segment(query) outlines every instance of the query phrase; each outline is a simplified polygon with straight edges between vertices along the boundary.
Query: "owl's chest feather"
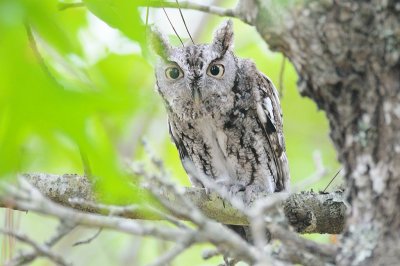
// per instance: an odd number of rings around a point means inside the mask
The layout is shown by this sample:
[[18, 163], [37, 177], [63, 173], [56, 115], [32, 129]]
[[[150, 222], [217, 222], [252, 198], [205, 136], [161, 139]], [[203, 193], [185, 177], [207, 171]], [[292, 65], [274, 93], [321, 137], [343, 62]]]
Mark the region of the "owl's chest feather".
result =
[[236, 173], [234, 163], [228, 156], [227, 145], [228, 137], [227, 135], [217, 121], [216, 121], [210, 117], [206, 117], [196, 121], [194, 126], [199, 134], [198, 138], [201, 138], [207, 148], [208, 158], [210, 164], [213, 170], [215, 176], [219, 181], [226, 182], [231, 179], [236, 179]]
[[[185, 122], [179, 120], [172, 116], [170, 120], [171, 133], [180, 153], [181, 158], [184, 167], [188, 170], [186, 163], [193, 165], [197, 171], [215, 180], [219, 183], [229, 187], [230, 185], [253, 186], [269, 192], [275, 191], [275, 187], [272, 174], [275, 170], [271, 168], [271, 162], [270, 151], [258, 120], [254, 118], [254, 114], [255, 110], [250, 110], [245, 114], [239, 112], [232, 111], [232, 115], [218, 116], [207, 116], [197, 119]], [[194, 186], [203, 186], [195, 176], [189, 176]]]

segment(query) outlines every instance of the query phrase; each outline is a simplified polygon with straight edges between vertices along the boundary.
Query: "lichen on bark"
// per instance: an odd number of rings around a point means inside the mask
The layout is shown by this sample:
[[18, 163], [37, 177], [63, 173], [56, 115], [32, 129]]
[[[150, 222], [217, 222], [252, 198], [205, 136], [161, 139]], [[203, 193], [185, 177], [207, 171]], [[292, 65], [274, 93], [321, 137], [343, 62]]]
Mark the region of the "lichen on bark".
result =
[[400, 215], [397, 211], [400, 200], [400, 107], [400, 2], [393, 0], [375, 1], [343, 1], [326, 0], [322, 1], [290, 1], [285, 7], [274, 1], [256, 1], [258, 9], [254, 24], [271, 49], [282, 52], [293, 64], [299, 75], [299, 93], [314, 100], [320, 109], [324, 110], [329, 121], [331, 131], [330, 135], [338, 154], [338, 159], [344, 166], [348, 201], [350, 205], [348, 223], [341, 241], [341, 247], [337, 257], [337, 263], [341, 265], [387, 265], [400, 260], [398, 249], [400, 245]]

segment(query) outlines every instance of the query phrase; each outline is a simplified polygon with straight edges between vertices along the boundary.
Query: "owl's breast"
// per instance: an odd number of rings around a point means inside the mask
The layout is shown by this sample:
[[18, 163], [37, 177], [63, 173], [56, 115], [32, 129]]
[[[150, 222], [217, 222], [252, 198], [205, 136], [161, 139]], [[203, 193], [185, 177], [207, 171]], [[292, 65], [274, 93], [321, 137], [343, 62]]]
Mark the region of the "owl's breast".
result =
[[227, 147], [228, 137], [226, 133], [221, 126], [221, 123], [209, 116], [197, 120], [196, 127], [204, 144], [202, 149], [206, 149], [207, 158], [212, 168], [212, 173], [214, 178], [219, 181], [225, 183], [230, 181], [228, 180], [236, 179], [236, 172], [234, 162], [230, 160], [227, 152]]
[[[244, 187], [257, 184], [258, 187], [269, 192], [273, 192], [275, 188], [273, 176], [273, 172], [269, 147], [260, 125], [251, 113], [251, 109], [248, 113], [243, 114], [243, 110], [229, 116], [219, 117], [205, 116], [186, 123], [179, 122], [176, 126], [177, 130], [174, 134], [178, 136], [187, 153], [186, 157], [195, 167], [197, 171], [227, 186], [239, 184]], [[195, 178], [191, 177], [192, 184], [197, 185]]]

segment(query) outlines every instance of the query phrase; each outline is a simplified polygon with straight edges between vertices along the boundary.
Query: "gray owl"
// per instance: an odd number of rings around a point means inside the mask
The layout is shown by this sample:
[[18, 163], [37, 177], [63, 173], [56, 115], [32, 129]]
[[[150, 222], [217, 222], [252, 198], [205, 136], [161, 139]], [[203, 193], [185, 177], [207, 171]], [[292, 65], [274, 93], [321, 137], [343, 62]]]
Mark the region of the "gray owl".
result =
[[[233, 194], [240, 192], [245, 201], [250, 202], [255, 192], [273, 193], [288, 189], [289, 172], [282, 126], [282, 114], [277, 92], [269, 78], [262, 74], [250, 60], [237, 58], [232, 50], [233, 42], [233, 23], [229, 20], [223, 23], [215, 33], [211, 44], [199, 44], [176, 48], [171, 46], [166, 38], [156, 30], [152, 36], [152, 45], [159, 58], [156, 67], [157, 90], [163, 99], [168, 113], [170, 134], [177, 148], [184, 167], [188, 171], [188, 161], [199, 172], [216, 181]], [[204, 187], [201, 181], [194, 176], [190, 176], [191, 183], [195, 186]]]

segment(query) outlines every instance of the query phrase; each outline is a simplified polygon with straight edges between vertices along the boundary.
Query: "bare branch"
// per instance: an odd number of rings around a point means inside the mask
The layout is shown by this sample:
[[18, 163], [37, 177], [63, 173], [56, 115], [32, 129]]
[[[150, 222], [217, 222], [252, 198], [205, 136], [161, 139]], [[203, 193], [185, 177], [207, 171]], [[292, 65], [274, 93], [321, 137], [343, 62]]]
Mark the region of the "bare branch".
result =
[[220, 16], [229, 17], [237, 17], [235, 10], [230, 8], [228, 9], [215, 6], [208, 5], [195, 3], [196, 2], [185, 1], [179, 2], [179, 6], [175, 3], [171, 2], [157, 1], [142, 1], [141, 5], [152, 7], [178, 8], [179, 7], [182, 9], [186, 9], [195, 10], [203, 12]]
[[66, 235], [72, 231], [76, 226], [76, 224], [68, 221], [63, 221], [62, 219], [59, 225], [58, 225], [56, 234], [49, 239], [49, 240], [45, 242], [45, 246], [46, 245], [50, 247], [54, 246], [59, 241]]
[[183, 237], [186, 233], [185, 231], [173, 228], [157, 226], [150, 224], [145, 224], [135, 221], [118, 217], [111, 217], [95, 214], [80, 212], [70, 208], [62, 206], [50, 200], [44, 196], [34, 187], [23, 178], [20, 178], [20, 184], [21, 188], [17, 188], [11, 185], [2, 184], [2, 189], [6, 190], [9, 195], [1, 195], [1, 199], [5, 202], [7, 206], [14, 206], [18, 209], [35, 211], [43, 214], [55, 216], [61, 219], [70, 221], [79, 224], [91, 227], [100, 227], [117, 230], [123, 232], [135, 235], [143, 236], [150, 235], [161, 239], [174, 241], [176, 238]]
[[[58, 227], [57, 230], [56, 234], [43, 244], [43, 246], [49, 249], [52, 247], [60, 240], [74, 229], [76, 225], [69, 222], [67, 222], [61, 221], [61, 222]], [[36, 251], [35, 249], [34, 251], [26, 252], [22, 253], [17, 256], [16, 256], [9, 261], [7, 262], [7, 266], [18, 265], [25, 265], [33, 261], [37, 258], [41, 256], [43, 256]]]
[[183, 240], [178, 240], [176, 245], [171, 249], [162, 255], [155, 261], [148, 265], [149, 266], [161, 266], [166, 265], [170, 262], [180, 254], [187, 249], [193, 244], [195, 239], [193, 235], [189, 235], [182, 239]]
[[[279, 239], [284, 245], [284, 248], [295, 249], [295, 252], [287, 252], [291, 255], [298, 253], [308, 253], [308, 256], [299, 256], [297, 263], [300, 263], [304, 265], [312, 265], [309, 260], [315, 260], [315, 258], [319, 258], [319, 261], [329, 262], [333, 263], [337, 251], [335, 246], [318, 243], [301, 237], [297, 234], [278, 225], [277, 224], [269, 223], [268, 226], [273, 238]], [[296, 262], [292, 260], [294, 259], [290, 259], [291, 262]]]
[[313, 152], [313, 160], [315, 167], [315, 172], [310, 176], [306, 178], [300, 182], [293, 188], [292, 187], [292, 192], [297, 192], [302, 191], [309, 186], [313, 184], [314, 184], [320, 180], [327, 174], [327, 170], [323, 163], [322, 158], [321, 151], [317, 150]]
[[[231, 195], [214, 181], [199, 173], [190, 164], [185, 164], [185, 168], [189, 171], [191, 175], [199, 179], [208, 191], [215, 191], [221, 197], [222, 197], [239, 210], [250, 219], [251, 225], [256, 246], [254, 247], [241, 243], [241, 239], [236, 239], [237, 235], [232, 236], [232, 232], [220, 231], [220, 235], [225, 239], [230, 239], [230, 241], [222, 241], [215, 238], [213, 232], [218, 225], [208, 219], [200, 214], [188, 215], [192, 217], [190, 220], [199, 226], [204, 234], [207, 235], [207, 239], [219, 247], [234, 244], [234, 255], [235, 260], [242, 257], [238, 256], [244, 249], [248, 252], [252, 252], [252, 256], [244, 259], [250, 259], [262, 264], [276, 264], [280, 262], [271, 256], [272, 252], [265, 252], [265, 248], [268, 242], [265, 237], [266, 233], [265, 228], [265, 213], [276, 207], [282, 211], [279, 204], [290, 195], [287, 193], [274, 193], [267, 198], [261, 198], [255, 201], [253, 206], [247, 210], [241, 200], [235, 197], [237, 195]], [[161, 183], [155, 187], [160, 186], [165, 187], [178, 197], [180, 201], [184, 202], [189, 209], [193, 209], [191, 202], [187, 202], [187, 198], [183, 197], [182, 191], [178, 191], [176, 186], [165, 180], [166, 172], [161, 161], [155, 157], [145, 142], [144, 143], [145, 147], [153, 163], [162, 175], [149, 176], [146, 172], [142, 171], [137, 173], [151, 180], [154, 179]], [[323, 172], [322, 158], [315, 156], [316, 160], [317, 172]], [[161, 195], [158, 195], [158, 190], [151, 186], [149, 187], [162, 202], [166, 200]], [[176, 206], [168, 202], [164, 202], [166, 207], [175, 212]], [[229, 253], [225, 254], [227, 249], [223, 248], [224, 257], [229, 261]], [[282, 216], [281, 212], [275, 220], [282, 220]], [[317, 257], [310, 253], [310, 259]], [[195, 209], [190, 212], [196, 213], [198, 209]], [[236, 245], [242, 246], [238, 250]], [[181, 209], [176, 212], [180, 213]], [[299, 244], [301, 241], [297, 241]]]
[[341, 190], [330, 193], [325, 193], [303, 192], [291, 195], [284, 203], [284, 212], [291, 226], [299, 233], [317, 233], [338, 234], [343, 231], [345, 220], [345, 213], [346, 209]]
[[[226, 227], [204, 215], [189, 199], [184, 196], [184, 191], [169, 181], [166, 177], [168, 176], [161, 160], [157, 158], [153, 154], [145, 142], [144, 145], [148, 151], [151, 161], [159, 171], [161, 175], [153, 174], [149, 174], [141, 169], [137, 170], [137, 174], [143, 176], [150, 182], [150, 186], [148, 188], [159, 200], [166, 208], [174, 213], [185, 217], [199, 227], [199, 230], [196, 235], [197, 242], [210, 242], [218, 247], [222, 252], [228, 256], [232, 254], [235, 258], [240, 259], [252, 264], [256, 262], [261, 255], [249, 243], [245, 241], [238, 235]], [[170, 200], [165, 198], [160, 192], [160, 188], [162, 188], [173, 195], [176, 200], [174, 205]]]
[[283, 97], [284, 83], [283, 81], [285, 70], [286, 57], [283, 55], [282, 54], [282, 58], [281, 67], [279, 73], [278, 89], [279, 95], [281, 98]]
[[99, 228], [95, 234], [89, 238], [85, 240], [79, 241], [73, 244], [73, 246], [75, 246], [87, 244], [91, 243], [91, 242], [99, 236], [102, 231], [102, 228]]
[[[116, 216], [132, 219], [166, 219], [158, 212], [146, 209], [146, 213], [142, 208], [132, 209], [117, 206], [119, 209], [112, 208], [107, 211], [104, 204], [102, 210], [89, 202], [95, 202], [94, 196], [91, 190], [91, 183], [87, 178], [77, 175], [27, 174], [23, 176], [32, 184], [44, 195], [54, 201], [62, 205], [71, 207], [84, 212], [108, 215], [112, 212], [116, 212]], [[325, 233], [336, 234], [340, 233], [343, 229], [345, 218], [345, 206], [342, 200], [342, 191], [327, 193], [304, 192], [293, 194], [283, 202], [284, 212], [289, 222], [295, 229], [298, 233]], [[225, 224], [244, 225], [248, 225], [249, 221], [245, 215], [236, 209], [228, 202], [215, 193], [207, 193], [206, 189], [196, 188], [186, 188], [183, 196], [200, 209], [202, 213], [211, 219]], [[163, 191], [163, 196], [171, 202], [176, 208], [180, 208], [182, 204], [171, 192]], [[13, 202], [0, 194], [0, 206], [18, 209]], [[268, 202], [269, 197], [276, 197], [271, 195], [266, 197], [265, 201]], [[177, 218], [181, 219], [186, 218], [178, 215]], [[18, 208], [22, 210], [28, 209]], [[75, 200], [78, 198], [82, 200]]]
[[[196, 10], [198, 11], [225, 17], [233, 17], [240, 18], [236, 11], [236, 9], [230, 8], [223, 8], [216, 6], [214, 6], [187, 1], [183, 1], [178, 4], [176, 2], [156, 1], [136, 1], [136, 5], [145, 7], [166, 8], [179, 8], [183, 9]], [[71, 8], [84, 7], [86, 4], [80, 2], [78, 3], [59, 3], [59, 10], [65, 10]]]
[[117, 217], [111, 217], [81, 212], [65, 207], [53, 202], [44, 196], [24, 178], [19, 178], [19, 188], [6, 183], [1, 184], [3, 188], [8, 194], [7, 202], [20, 209], [28, 209], [40, 213], [54, 216], [63, 219], [68, 219], [75, 223], [92, 227], [102, 227], [140, 236], [152, 236], [163, 240], [176, 241], [184, 238], [189, 235], [195, 236], [195, 242], [210, 242], [218, 246], [227, 254], [232, 254], [236, 257], [250, 263], [254, 263], [257, 259], [258, 255], [252, 247], [231, 230], [217, 222], [210, 220], [200, 213], [195, 217], [193, 222], [198, 225], [199, 229], [198, 234], [194, 234], [195, 231], [189, 228], [182, 229], [178, 229], [162, 226], [157, 226], [147, 223], [142, 223], [135, 221]]
[[[216, 218], [221, 218], [221, 211], [227, 217], [231, 216], [227, 210], [235, 210], [229, 200], [223, 200], [220, 196], [202, 189], [189, 188], [187, 192], [177, 187], [166, 178], [156, 175], [147, 177], [143, 172], [147, 182], [153, 182], [152, 191], [160, 200], [166, 209], [173, 213], [168, 220], [178, 227], [157, 226], [149, 222], [145, 223], [120, 217], [125, 217], [145, 219], [163, 219], [167, 218], [160, 210], [148, 218], [136, 205], [124, 206], [112, 206], [94, 203], [95, 197], [90, 193], [82, 193], [82, 191], [91, 191], [86, 188], [72, 190], [68, 188], [69, 179], [77, 179], [90, 186], [90, 182], [84, 177], [73, 175], [51, 176], [46, 180], [46, 175], [41, 174], [33, 176], [27, 175], [19, 178], [19, 188], [6, 182], [1, 185], [5, 193], [0, 195], [0, 202], [5, 205], [24, 210], [30, 210], [49, 215], [78, 224], [94, 227], [108, 228], [131, 234], [142, 236], [151, 236], [161, 239], [177, 242], [176, 246], [162, 257], [166, 260], [171, 260], [186, 248], [178, 243], [183, 239], [190, 239], [192, 244], [206, 242], [214, 244], [224, 256], [243, 260], [249, 263], [262, 262], [278, 262], [279, 257], [271, 256], [272, 252], [266, 253], [262, 245], [268, 243], [263, 239], [257, 239], [256, 247], [244, 241], [241, 237], [218, 222], [208, 217], [207, 210], [214, 208], [212, 212]], [[265, 231], [264, 226], [274, 223], [264, 219], [264, 213], [273, 214], [269, 210], [273, 207], [279, 207], [282, 220], [282, 210], [280, 202], [284, 200], [283, 206], [288, 208], [284, 208], [286, 217], [296, 225], [301, 224], [294, 228], [301, 232], [307, 232], [317, 229], [321, 218], [319, 213], [313, 213], [315, 206], [324, 207], [313, 202], [314, 198], [332, 196], [332, 194], [316, 194], [311, 192], [292, 195], [287, 200], [288, 194], [282, 193], [276, 193], [256, 201], [254, 206], [244, 213], [236, 210], [237, 217], [232, 224], [249, 225], [249, 221], [256, 221], [257, 230]], [[275, 234], [275, 238], [281, 240], [284, 245], [305, 244], [300, 241], [287, 241], [285, 234]], [[181, 216], [197, 225], [197, 230], [180, 224], [177, 219]], [[315, 256], [309, 251], [310, 244], [306, 243], [305, 251], [311, 254], [307, 257], [315, 260]], [[54, 180], [58, 180], [64, 189], [54, 189]], [[308, 204], [298, 204], [299, 197], [304, 197], [308, 199]], [[85, 196], [88, 200], [75, 198], [75, 194]], [[49, 197], [65, 206], [59, 205], [46, 197]], [[166, 176], [161, 164], [159, 170]], [[331, 198], [332, 204], [337, 204], [334, 198]], [[50, 190], [45, 184], [50, 181]], [[217, 201], [218, 205], [211, 208]], [[77, 210], [82, 210], [90, 212], [86, 213]], [[55, 190], [62, 195], [56, 195]], [[67, 198], [65, 194], [74, 198]], [[119, 215], [110, 217], [105, 215]], [[260, 219], [254, 219], [257, 215]], [[293, 253], [298, 252], [294, 248]], [[330, 256], [324, 256], [330, 260]], [[300, 217], [302, 222], [298, 223]], [[75, 184], [76, 180], [70, 183]], [[339, 204], [344, 204], [339, 200]], [[67, 205], [76, 209], [71, 209]], [[228, 218], [232, 221], [232, 217]]]
[[[0, 233], [4, 234], [9, 235], [26, 244], [27, 244], [33, 248], [35, 252], [35, 256], [38, 256], [45, 257], [52, 261], [58, 265], [64, 266], [68, 265], [64, 260], [63, 258], [58, 255], [54, 254], [49, 248], [49, 247], [44, 245], [40, 245], [36, 242], [25, 235], [17, 233], [12, 231], [0, 229]], [[20, 263], [21, 262], [16, 262], [15, 260], [13, 265], [19, 265]], [[25, 258], [21, 257], [19, 258], [23, 259]]]
[[206, 249], [208, 250], [204, 250], [202, 254], [202, 258], [206, 260], [207, 260], [213, 257], [221, 255], [221, 252], [219, 250], [215, 249], [209, 250], [211, 249]]
[[[250, 226], [255, 245], [260, 251], [264, 250], [264, 249], [267, 244], [269, 240], [267, 238], [267, 233], [265, 223], [265, 218], [267, 212], [271, 214], [268, 216], [272, 216], [270, 210], [278, 206], [281, 202], [289, 197], [289, 193], [282, 192], [280, 193], [275, 193], [271, 195], [267, 198], [263, 198], [256, 201], [254, 205], [249, 214], [250, 222]], [[262, 261], [267, 264], [271, 259], [267, 252], [262, 252], [263, 256]]]

